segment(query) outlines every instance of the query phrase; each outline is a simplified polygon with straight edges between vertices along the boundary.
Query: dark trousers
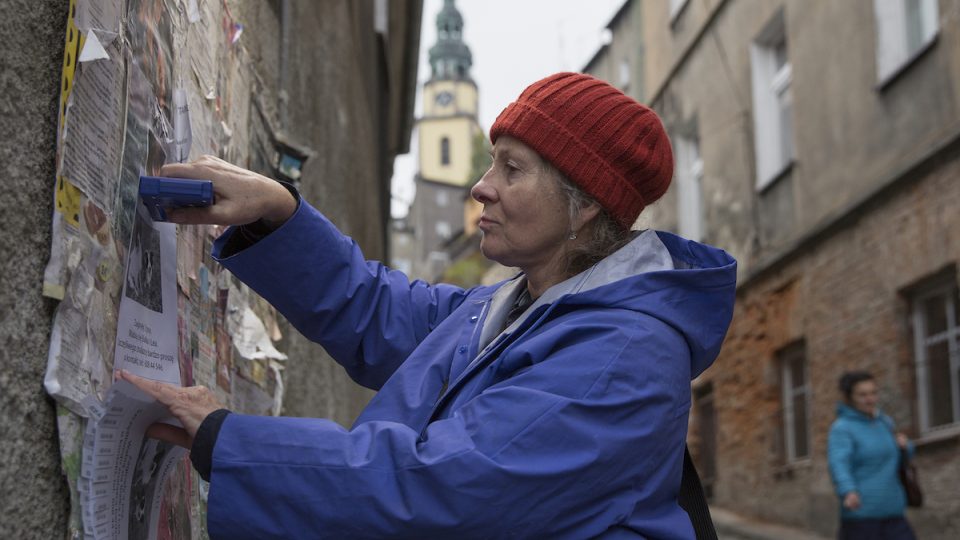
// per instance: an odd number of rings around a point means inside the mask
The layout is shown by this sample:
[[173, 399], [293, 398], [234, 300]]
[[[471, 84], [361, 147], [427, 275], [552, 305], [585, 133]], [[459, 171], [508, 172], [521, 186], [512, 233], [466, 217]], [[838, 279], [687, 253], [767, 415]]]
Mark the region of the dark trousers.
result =
[[915, 535], [908, 521], [903, 517], [888, 518], [847, 520], [842, 520], [838, 535], [838, 540], [915, 540]]

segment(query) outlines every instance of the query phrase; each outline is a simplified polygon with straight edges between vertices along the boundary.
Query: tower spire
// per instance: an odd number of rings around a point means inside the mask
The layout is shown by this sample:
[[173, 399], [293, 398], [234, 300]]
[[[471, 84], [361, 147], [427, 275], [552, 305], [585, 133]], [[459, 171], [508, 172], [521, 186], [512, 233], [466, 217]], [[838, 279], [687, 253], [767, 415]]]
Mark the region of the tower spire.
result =
[[472, 63], [472, 54], [462, 38], [463, 22], [463, 17], [456, 7], [454, 0], [444, 0], [444, 5], [436, 18], [438, 42], [429, 49], [429, 56], [431, 67], [431, 80], [469, 80]]

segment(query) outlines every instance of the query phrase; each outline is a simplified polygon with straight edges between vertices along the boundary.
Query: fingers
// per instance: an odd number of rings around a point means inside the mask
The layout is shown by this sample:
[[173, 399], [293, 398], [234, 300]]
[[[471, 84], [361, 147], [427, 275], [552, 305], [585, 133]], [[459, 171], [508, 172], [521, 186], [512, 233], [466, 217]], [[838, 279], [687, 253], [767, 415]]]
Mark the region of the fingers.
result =
[[118, 378], [129, 382], [148, 395], [169, 407], [171, 394], [174, 390], [175, 386], [156, 381], [151, 380], [133, 374], [128, 371], [122, 369], [118, 371]]
[[188, 208], [166, 209], [167, 222], [185, 225], [199, 225], [203, 224], [218, 225], [238, 225], [236, 217], [227, 214], [219, 207], [216, 204], [210, 207], [194, 208]]
[[129, 381], [146, 394], [168, 408], [171, 414], [179, 420], [188, 439], [164, 439], [176, 444], [189, 445], [192, 437], [196, 432], [203, 420], [211, 413], [224, 407], [210, 390], [203, 386], [187, 387], [181, 387], [146, 379], [132, 374], [124, 370], [119, 370], [117, 378]]
[[202, 179], [206, 176], [210, 176], [214, 168], [220, 168], [230, 164], [212, 155], [204, 155], [196, 160], [186, 163], [170, 163], [163, 165], [160, 169], [159, 174], [164, 177]]
[[148, 437], [174, 444], [185, 448], [189, 450], [192, 445], [192, 439], [186, 431], [182, 428], [163, 423], [155, 423], [148, 427], [146, 434]]
[[[275, 221], [278, 214], [284, 221], [296, 208], [296, 202], [282, 186], [267, 178], [212, 156], [203, 156], [197, 160], [189, 163], [176, 163], [164, 165], [160, 171], [160, 175], [182, 178], [189, 178], [209, 180], [213, 182], [215, 201], [213, 205], [201, 208], [186, 208], [166, 209], [168, 222], [180, 224], [196, 224], [241, 225], [251, 223], [263, 217], [267, 217]], [[277, 189], [290, 201], [278, 200]]]
[[159, 174], [164, 177], [177, 178], [188, 178], [199, 179], [199, 175], [202, 174], [202, 166], [197, 162], [191, 162], [189, 163], [172, 163], [163, 165], [159, 170]]

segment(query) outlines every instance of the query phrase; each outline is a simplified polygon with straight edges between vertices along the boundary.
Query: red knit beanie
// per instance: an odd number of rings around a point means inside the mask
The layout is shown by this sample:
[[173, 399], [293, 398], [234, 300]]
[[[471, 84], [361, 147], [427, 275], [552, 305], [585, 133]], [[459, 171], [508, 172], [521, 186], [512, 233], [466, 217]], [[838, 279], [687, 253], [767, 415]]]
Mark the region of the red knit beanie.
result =
[[554, 74], [527, 87], [516, 101], [507, 106], [499, 115], [490, 130], [490, 138], [493, 143], [502, 135], [512, 136], [529, 146], [603, 206], [623, 227], [629, 229], [644, 207], [659, 199], [669, 187], [673, 173], [673, 159], [670, 142], [660, 120], [654, 112], [602, 80], [583, 74], [566, 72]]

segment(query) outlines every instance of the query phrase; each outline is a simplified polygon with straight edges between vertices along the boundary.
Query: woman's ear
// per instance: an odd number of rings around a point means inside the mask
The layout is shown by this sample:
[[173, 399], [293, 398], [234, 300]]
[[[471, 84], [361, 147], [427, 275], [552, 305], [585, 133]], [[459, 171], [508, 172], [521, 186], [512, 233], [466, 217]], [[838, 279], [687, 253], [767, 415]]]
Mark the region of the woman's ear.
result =
[[594, 220], [601, 210], [601, 206], [595, 201], [591, 201], [591, 202], [582, 207], [571, 225], [571, 229], [575, 232], [579, 231], [590, 222]]

